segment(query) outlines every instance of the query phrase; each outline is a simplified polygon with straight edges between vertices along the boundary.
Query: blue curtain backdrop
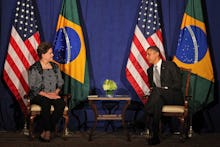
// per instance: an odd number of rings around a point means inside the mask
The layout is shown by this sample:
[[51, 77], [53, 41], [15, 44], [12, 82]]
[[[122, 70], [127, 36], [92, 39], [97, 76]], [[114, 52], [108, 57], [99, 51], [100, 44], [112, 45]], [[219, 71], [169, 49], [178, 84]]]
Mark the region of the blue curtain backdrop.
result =
[[[130, 94], [134, 100], [139, 100], [136, 96], [126, 89], [125, 81], [123, 73], [125, 63], [129, 52], [129, 48], [136, 18], [137, 11], [139, 4], [139, 0], [78, 0], [80, 12], [87, 50], [89, 62], [91, 89], [95, 89], [99, 94], [103, 93], [102, 86], [103, 81], [107, 78], [115, 80], [119, 86], [118, 94]], [[0, 130], [15, 130], [21, 126], [23, 122], [21, 118], [22, 114], [16, 101], [6, 86], [2, 78], [2, 71], [4, 66], [4, 62], [7, 51], [8, 44], [11, 26], [13, 19], [16, 0], [0, 0], [0, 51], [1, 55], [0, 60], [0, 96]], [[220, 87], [219, 89], [220, 66], [219, 50], [220, 46], [219, 41], [220, 35], [220, 18], [217, 13], [220, 5], [220, 1], [216, 0], [205, 0], [206, 6], [204, 11], [206, 12], [206, 22], [208, 33], [208, 37], [210, 44], [216, 81], [216, 85], [215, 104], [210, 106], [202, 113], [204, 125], [200, 126], [210, 128], [218, 132], [220, 131], [220, 118], [216, 116], [220, 113], [219, 95]], [[179, 0], [161, 0], [161, 9], [163, 24], [163, 31], [166, 55], [169, 60], [175, 53], [179, 32], [180, 25], [187, 1]], [[53, 42], [57, 20], [62, 2], [62, 0], [35, 0], [36, 2], [39, 14], [40, 29], [41, 40]]]

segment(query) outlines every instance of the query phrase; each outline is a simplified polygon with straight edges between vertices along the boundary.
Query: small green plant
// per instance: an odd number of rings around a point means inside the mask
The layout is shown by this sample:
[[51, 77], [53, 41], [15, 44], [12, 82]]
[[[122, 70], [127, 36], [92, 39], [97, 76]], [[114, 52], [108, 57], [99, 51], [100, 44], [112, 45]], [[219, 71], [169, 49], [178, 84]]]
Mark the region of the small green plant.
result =
[[107, 91], [106, 92], [106, 94], [113, 94], [113, 91], [117, 90], [117, 84], [112, 80], [106, 79], [103, 83], [103, 90]]

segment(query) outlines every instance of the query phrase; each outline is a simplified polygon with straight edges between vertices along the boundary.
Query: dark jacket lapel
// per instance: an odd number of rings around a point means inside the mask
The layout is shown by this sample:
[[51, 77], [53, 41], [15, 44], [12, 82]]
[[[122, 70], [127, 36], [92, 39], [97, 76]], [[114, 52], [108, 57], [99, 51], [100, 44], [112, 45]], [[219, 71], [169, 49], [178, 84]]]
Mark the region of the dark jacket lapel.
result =
[[160, 79], [162, 80], [165, 76], [165, 72], [164, 72], [166, 69], [166, 64], [163, 60], [161, 66], [161, 71], [160, 75], [161, 73]]

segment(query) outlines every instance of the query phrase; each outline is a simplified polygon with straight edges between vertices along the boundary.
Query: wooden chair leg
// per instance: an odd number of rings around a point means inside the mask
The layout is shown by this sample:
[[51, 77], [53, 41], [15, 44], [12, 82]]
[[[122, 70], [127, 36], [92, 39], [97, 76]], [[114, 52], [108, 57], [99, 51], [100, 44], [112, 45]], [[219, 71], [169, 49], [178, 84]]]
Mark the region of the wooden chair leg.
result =
[[62, 137], [65, 138], [67, 136], [68, 136], [69, 133], [67, 127], [69, 120], [68, 114], [64, 114], [63, 116], [65, 120], [63, 131]]
[[186, 118], [185, 119], [185, 131], [184, 129], [185, 133], [184, 131], [185, 138], [187, 138], [187, 139], [191, 137], [192, 134], [191, 133], [192, 129], [191, 131], [192, 128], [189, 127], [191, 127], [190, 124], [190, 118], [188, 117]]
[[29, 121], [29, 116], [25, 116], [25, 119], [23, 131], [24, 135], [30, 136], [29, 135], [29, 131], [27, 127], [28, 119]]
[[31, 115], [33, 116], [30, 116], [30, 121], [29, 134], [30, 139], [33, 139], [34, 137], [33, 129], [34, 121], [34, 120], [36, 116], [35, 115]]
[[185, 122], [184, 124], [185, 119], [186, 118], [182, 117], [180, 119], [181, 130], [180, 131], [180, 141], [184, 141], [184, 136], [185, 130], [184, 132], [185, 128], [184, 129], [185, 124], [184, 126]]

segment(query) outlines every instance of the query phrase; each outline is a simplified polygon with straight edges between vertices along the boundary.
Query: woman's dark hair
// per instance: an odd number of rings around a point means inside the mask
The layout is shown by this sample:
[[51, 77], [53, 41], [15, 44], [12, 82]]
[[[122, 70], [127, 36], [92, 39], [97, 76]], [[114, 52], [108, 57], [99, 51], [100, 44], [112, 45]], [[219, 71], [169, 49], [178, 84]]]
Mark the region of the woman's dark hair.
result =
[[51, 47], [52, 49], [52, 45], [50, 43], [46, 42], [41, 42], [37, 49], [37, 52], [40, 59], [42, 58], [42, 54], [48, 53], [47, 52]]

